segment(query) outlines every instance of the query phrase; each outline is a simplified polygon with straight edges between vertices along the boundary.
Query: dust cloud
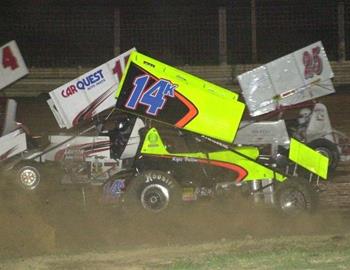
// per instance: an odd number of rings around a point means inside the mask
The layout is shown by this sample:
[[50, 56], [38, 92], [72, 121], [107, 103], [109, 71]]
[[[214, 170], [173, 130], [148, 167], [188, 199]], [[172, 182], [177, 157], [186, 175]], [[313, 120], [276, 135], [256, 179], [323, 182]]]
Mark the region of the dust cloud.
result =
[[[130, 212], [122, 207], [117, 208], [100, 205], [98, 200], [99, 192], [96, 188], [86, 187], [87, 202], [83, 202], [81, 187], [63, 186], [57, 184], [58, 172], [52, 171], [46, 177], [48, 184], [36, 192], [32, 193], [26, 193], [11, 182], [11, 176], [2, 176], [0, 192], [0, 259], [28, 257], [45, 254], [67, 254], [79, 252], [99, 250], [123, 250], [142, 246], [159, 248], [177, 245], [203, 243], [213, 241], [224, 241], [232, 239], [256, 239], [270, 237], [282, 237], [288, 235], [332, 234], [339, 235], [349, 233], [350, 217], [349, 212], [325, 205], [316, 214], [294, 218], [287, 218], [279, 216], [274, 209], [268, 208], [264, 205], [254, 205], [249, 201], [240, 197], [211, 200], [204, 200], [194, 204], [187, 204], [170, 211], [156, 215], [143, 212]], [[18, 120], [24, 123], [32, 129], [34, 134], [43, 134], [48, 131], [54, 132], [58, 130], [53, 117], [43, 100], [24, 99], [19, 102]], [[338, 96], [331, 96], [324, 100], [329, 108], [331, 118], [334, 126], [345, 132], [350, 132], [350, 127], [346, 114], [350, 113], [350, 106], [339, 106], [346, 103], [350, 99], [350, 95], [341, 92]]]

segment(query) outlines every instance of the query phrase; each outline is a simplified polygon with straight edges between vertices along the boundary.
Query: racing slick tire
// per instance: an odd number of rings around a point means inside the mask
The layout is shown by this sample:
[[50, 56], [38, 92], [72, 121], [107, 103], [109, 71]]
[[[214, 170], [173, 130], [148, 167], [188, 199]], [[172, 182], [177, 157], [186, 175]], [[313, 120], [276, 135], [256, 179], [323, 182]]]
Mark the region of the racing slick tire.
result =
[[285, 216], [289, 216], [293, 217], [298, 216], [302, 214], [310, 214], [314, 212], [317, 208], [318, 204], [318, 193], [313, 189], [312, 185], [308, 183], [305, 179], [297, 177], [291, 177], [283, 182], [277, 184], [275, 194], [275, 203], [280, 213]]

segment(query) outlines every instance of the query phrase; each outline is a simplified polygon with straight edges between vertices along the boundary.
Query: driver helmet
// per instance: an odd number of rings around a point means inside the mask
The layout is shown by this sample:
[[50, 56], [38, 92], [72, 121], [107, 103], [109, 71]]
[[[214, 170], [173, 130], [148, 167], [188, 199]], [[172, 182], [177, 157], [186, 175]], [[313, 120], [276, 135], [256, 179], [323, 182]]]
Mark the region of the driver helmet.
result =
[[298, 123], [300, 124], [304, 124], [308, 122], [310, 120], [311, 114], [312, 112], [310, 108], [304, 108], [300, 110], [299, 113]]
[[116, 128], [118, 131], [122, 131], [122, 132], [127, 130], [130, 126], [130, 118], [127, 116], [123, 116], [119, 118], [118, 118], [116, 122]]

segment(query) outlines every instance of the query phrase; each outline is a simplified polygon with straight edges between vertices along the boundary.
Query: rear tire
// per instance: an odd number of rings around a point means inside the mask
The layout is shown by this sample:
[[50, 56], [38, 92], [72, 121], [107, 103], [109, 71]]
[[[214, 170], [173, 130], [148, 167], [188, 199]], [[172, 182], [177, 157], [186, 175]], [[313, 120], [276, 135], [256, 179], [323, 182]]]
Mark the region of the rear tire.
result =
[[278, 184], [276, 189], [275, 196], [276, 207], [277, 206], [280, 213], [286, 216], [290, 216], [294, 217], [305, 213], [309, 214], [314, 212], [317, 208], [318, 204], [318, 194], [306, 180], [296, 177], [291, 177], [283, 182]]

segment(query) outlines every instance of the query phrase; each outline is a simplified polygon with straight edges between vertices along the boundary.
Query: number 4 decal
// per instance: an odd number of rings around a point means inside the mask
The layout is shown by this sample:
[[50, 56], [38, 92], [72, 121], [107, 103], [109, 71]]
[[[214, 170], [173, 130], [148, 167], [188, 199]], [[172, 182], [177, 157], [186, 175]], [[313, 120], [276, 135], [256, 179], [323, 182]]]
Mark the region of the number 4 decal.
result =
[[148, 81], [150, 77], [149, 75], [144, 75], [137, 78], [134, 82], [134, 87], [130, 96], [125, 106], [130, 109], [135, 110], [138, 104], [142, 104], [148, 107], [146, 113], [154, 116], [158, 114], [158, 111], [162, 109], [167, 101], [166, 97], [175, 97], [175, 91], [176, 85], [172, 84], [169, 81], [162, 79], [156, 82], [147, 89], [146, 86]]
[[2, 55], [2, 64], [4, 68], [8, 68], [9, 67], [13, 70], [17, 69], [18, 67], [17, 59], [15, 57], [12, 52], [10, 47], [8, 46], [7, 46], [3, 48]]

